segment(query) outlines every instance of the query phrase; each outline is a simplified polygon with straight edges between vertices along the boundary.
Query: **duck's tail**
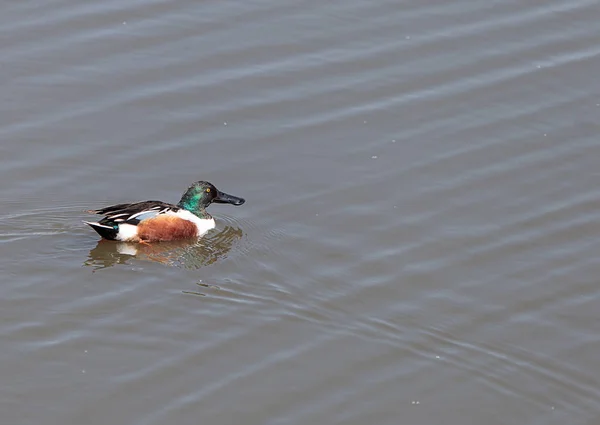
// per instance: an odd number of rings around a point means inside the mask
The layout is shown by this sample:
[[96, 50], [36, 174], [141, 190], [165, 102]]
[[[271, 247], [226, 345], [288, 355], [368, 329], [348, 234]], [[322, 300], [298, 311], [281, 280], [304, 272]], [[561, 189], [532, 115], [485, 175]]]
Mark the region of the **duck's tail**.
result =
[[109, 240], [115, 240], [118, 233], [118, 229], [116, 229], [112, 226], [103, 225], [97, 222], [91, 222], [85, 221], [83, 222], [91, 227], [102, 237]]

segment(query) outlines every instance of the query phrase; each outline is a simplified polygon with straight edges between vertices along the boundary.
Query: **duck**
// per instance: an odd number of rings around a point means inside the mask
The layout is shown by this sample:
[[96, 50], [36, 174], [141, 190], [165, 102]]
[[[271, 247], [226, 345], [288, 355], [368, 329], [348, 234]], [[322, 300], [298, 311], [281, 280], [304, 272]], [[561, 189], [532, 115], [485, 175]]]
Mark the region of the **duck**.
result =
[[177, 205], [155, 200], [117, 204], [94, 210], [85, 211], [92, 214], [104, 215], [103, 219], [95, 222], [83, 221], [98, 233], [103, 239], [128, 242], [148, 243], [193, 238], [199, 238], [215, 226], [215, 220], [205, 209], [212, 203], [230, 204], [238, 207], [245, 203], [245, 199], [219, 191], [213, 184], [206, 181], [196, 181], [185, 192]]

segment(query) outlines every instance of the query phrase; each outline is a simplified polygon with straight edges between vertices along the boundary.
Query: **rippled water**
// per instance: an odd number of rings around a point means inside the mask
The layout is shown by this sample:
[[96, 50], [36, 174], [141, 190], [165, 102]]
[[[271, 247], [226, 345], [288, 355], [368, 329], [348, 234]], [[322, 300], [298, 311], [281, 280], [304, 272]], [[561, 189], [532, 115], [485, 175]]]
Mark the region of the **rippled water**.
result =
[[[597, 1], [546, 2], [288, 1], [205, 2], [32, 0], [7, 3], [0, 15], [0, 159], [0, 269], [3, 277], [0, 289], [0, 419], [3, 424], [493, 424], [600, 424], [600, 348], [599, 223], [600, 8]], [[201, 240], [145, 245], [106, 243], [84, 224], [85, 210], [113, 203], [151, 199], [176, 202], [190, 182], [207, 179], [226, 192], [246, 198], [245, 206], [211, 205], [218, 227]]]

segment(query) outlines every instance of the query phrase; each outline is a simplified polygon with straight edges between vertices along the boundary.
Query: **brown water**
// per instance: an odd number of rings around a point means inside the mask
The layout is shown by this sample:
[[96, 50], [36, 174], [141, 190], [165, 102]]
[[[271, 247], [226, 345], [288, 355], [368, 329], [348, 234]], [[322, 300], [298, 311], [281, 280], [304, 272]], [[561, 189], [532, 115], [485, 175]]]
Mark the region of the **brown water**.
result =
[[[70, 0], [6, 2], [0, 14], [0, 271], [0, 424], [179, 424], [329, 424], [486, 424], [600, 424], [600, 125], [600, 3], [596, 1], [280, 1], [212, 2], [155, 0], [86, 2]], [[186, 187], [197, 179], [209, 180], [222, 190], [248, 199], [244, 207], [211, 206], [218, 228], [201, 241], [137, 246], [103, 242], [83, 223], [83, 210], [120, 202], [155, 199], [176, 203]]]

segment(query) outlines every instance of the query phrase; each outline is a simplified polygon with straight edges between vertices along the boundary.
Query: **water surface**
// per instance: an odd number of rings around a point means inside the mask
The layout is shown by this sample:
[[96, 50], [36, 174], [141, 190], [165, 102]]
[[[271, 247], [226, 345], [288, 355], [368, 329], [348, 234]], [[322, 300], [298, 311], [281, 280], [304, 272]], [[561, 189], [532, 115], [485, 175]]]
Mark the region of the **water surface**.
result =
[[[599, 208], [600, 10], [596, 1], [549, 2], [285, 1], [209, 2], [142, 0], [126, 3], [28, 0], [5, 5], [0, 16], [0, 161], [0, 340], [0, 419], [7, 424], [413, 424], [520, 424], [593, 425], [600, 422]], [[81, 220], [90, 218], [82, 211], [114, 203], [151, 199], [176, 202], [189, 184], [201, 178], [248, 201], [241, 207], [211, 205], [218, 227], [200, 241], [140, 246], [102, 242]]]

